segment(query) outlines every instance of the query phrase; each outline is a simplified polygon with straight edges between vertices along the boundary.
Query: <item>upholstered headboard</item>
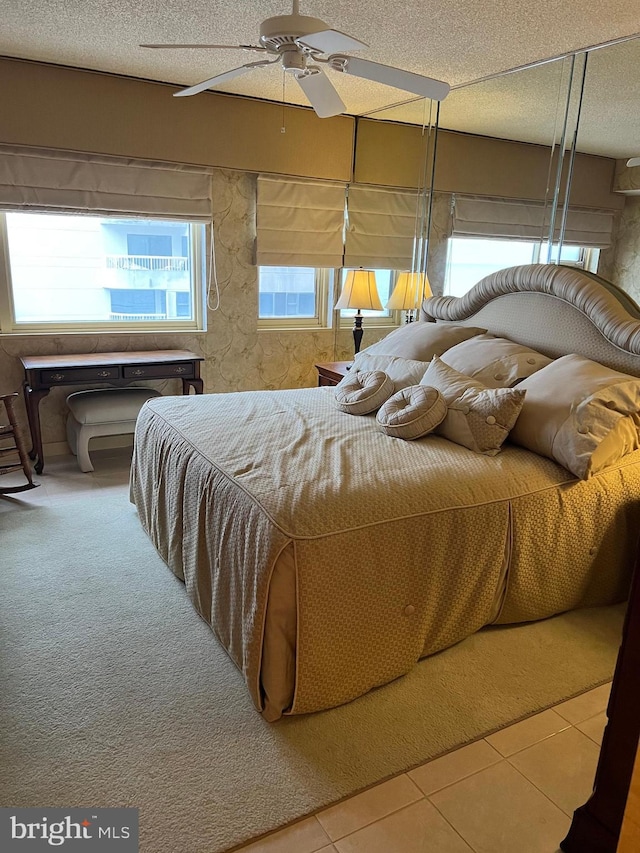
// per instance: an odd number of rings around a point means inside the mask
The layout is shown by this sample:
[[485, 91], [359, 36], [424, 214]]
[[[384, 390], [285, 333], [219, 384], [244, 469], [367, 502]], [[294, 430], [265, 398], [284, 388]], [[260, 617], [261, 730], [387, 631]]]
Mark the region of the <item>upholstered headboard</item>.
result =
[[640, 377], [640, 307], [625, 292], [598, 276], [575, 268], [548, 264], [532, 264], [504, 269], [485, 277], [463, 297], [430, 297], [422, 303], [421, 320], [471, 325], [486, 328], [490, 334], [502, 336], [531, 347], [553, 358], [570, 353], [577, 353], [617, 370]]

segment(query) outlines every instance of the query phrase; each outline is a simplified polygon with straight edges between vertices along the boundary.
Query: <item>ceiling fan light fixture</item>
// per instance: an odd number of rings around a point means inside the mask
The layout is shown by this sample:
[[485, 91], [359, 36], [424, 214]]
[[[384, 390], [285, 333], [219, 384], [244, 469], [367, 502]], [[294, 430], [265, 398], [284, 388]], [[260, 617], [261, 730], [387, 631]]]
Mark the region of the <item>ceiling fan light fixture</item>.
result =
[[[311, 73], [307, 73], [307, 60], [324, 63], [334, 71], [370, 80], [426, 98], [442, 101], [451, 89], [447, 83], [418, 74], [342, 53], [346, 50], [353, 51], [368, 47], [366, 43], [330, 27], [320, 19], [299, 14], [299, 0], [293, 0], [293, 14], [268, 18], [260, 24], [260, 46], [244, 45], [201, 45], [207, 47], [265, 51], [274, 58], [246, 64], [219, 74], [203, 82], [173, 94], [177, 97], [190, 96], [232, 80], [260, 66], [280, 62], [285, 70], [293, 74], [318, 116], [324, 118], [346, 112], [346, 107], [328, 77], [316, 65]], [[140, 46], [151, 48], [180, 48], [178, 44], [149, 44]], [[199, 45], [189, 44], [185, 48], [195, 49]]]
[[626, 166], [630, 168], [640, 166], [640, 157], [634, 157], [627, 160]]

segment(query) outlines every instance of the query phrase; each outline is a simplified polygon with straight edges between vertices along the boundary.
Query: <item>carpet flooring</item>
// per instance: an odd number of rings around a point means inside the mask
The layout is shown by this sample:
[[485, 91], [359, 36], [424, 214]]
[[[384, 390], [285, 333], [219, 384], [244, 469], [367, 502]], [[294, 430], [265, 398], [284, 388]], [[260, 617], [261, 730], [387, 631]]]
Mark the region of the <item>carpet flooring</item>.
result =
[[533, 624], [485, 630], [452, 648], [418, 664], [410, 674], [344, 707], [268, 724], [254, 710], [241, 677], [208, 628], [191, 607], [183, 587], [155, 553], [121, 487], [101, 495], [97, 490], [80, 499], [42, 507], [4, 500], [0, 514], [2, 567], [1, 630], [0, 806], [132, 806], [140, 809], [141, 850], [150, 853], [219, 853], [451, 749], [611, 679], [618, 649], [624, 606], [578, 611]]

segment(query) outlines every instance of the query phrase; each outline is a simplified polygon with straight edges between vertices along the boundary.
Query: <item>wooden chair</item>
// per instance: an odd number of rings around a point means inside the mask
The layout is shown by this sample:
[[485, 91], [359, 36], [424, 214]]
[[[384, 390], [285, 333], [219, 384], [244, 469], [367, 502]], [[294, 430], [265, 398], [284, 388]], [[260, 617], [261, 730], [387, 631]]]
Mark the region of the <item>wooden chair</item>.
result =
[[[0, 475], [19, 470], [23, 471], [27, 481], [25, 484], [7, 487], [0, 487], [0, 495], [16, 493], [34, 488], [40, 485], [33, 482], [31, 464], [21, 436], [18, 427], [13, 406], [18, 395], [14, 393], [6, 395], [0, 395], [0, 401], [4, 406], [8, 424], [0, 424], [0, 457], [11, 454], [18, 457], [11, 462], [4, 464], [0, 464]], [[10, 443], [6, 444], [7, 438]]]

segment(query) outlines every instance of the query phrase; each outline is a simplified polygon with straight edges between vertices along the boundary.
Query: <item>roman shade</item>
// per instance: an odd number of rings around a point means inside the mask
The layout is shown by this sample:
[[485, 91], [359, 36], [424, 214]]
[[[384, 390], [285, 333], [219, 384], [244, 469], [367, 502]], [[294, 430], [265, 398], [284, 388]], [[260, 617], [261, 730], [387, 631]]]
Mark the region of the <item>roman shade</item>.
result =
[[[453, 235], [457, 237], [477, 237], [528, 240], [538, 241], [547, 239], [550, 223], [550, 209], [541, 202], [461, 196], [455, 195], [453, 209]], [[591, 248], [606, 248], [611, 245], [614, 216], [614, 211], [596, 210], [582, 210], [570, 208], [568, 212], [563, 244]], [[554, 240], [558, 240], [560, 235], [560, 214], [557, 215]]]
[[0, 145], [0, 209], [29, 211], [104, 214], [123, 214], [193, 221], [211, 221], [212, 213], [211, 168], [161, 162], [89, 154], [53, 149]]
[[415, 234], [417, 229], [420, 198], [415, 191], [392, 190], [351, 184], [348, 191], [344, 266], [349, 268], [364, 267], [376, 269], [390, 269], [407, 270], [413, 268]]
[[345, 205], [345, 183], [309, 181], [299, 179], [259, 175], [257, 184], [256, 261], [257, 265], [323, 267], [342, 267]]

